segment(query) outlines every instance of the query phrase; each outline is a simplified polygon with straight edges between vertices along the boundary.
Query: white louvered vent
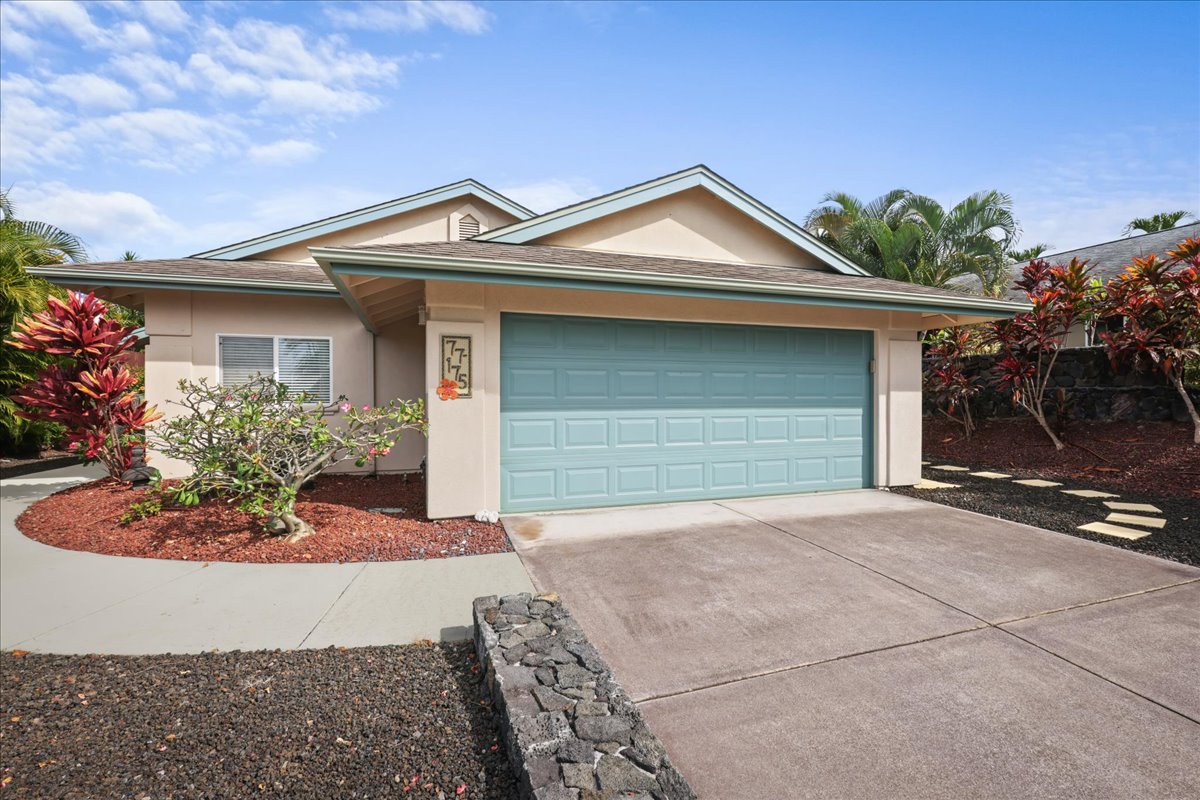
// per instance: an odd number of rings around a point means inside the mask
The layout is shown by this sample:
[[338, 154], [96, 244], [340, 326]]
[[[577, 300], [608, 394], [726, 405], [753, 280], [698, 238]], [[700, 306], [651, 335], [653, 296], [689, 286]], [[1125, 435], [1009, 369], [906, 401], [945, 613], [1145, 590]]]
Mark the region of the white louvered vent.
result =
[[316, 401], [328, 403], [332, 400], [330, 339], [321, 338], [276, 337], [266, 336], [220, 336], [219, 340], [220, 384], [231, 386], [246, 383], [257, 375], [274, 376], [294, 394], [305, 392]]
[[458, 232], [459, 240], [467, 240], [479, 234], [481, 230], [480, 222], [471, 215], [465, 215], [460, 218], [458, 226]]

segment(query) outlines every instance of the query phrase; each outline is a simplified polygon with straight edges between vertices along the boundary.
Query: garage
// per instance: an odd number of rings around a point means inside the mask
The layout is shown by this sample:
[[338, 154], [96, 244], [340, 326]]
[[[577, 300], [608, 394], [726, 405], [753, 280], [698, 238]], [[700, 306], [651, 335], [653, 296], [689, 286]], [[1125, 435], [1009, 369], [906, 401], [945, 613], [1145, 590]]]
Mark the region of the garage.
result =
[[509, 513], [860, 488], [872, 485], [870, 456], [872, 335], [870, 331], [780, 327], [522, 314], [501, 314], [501, 509]]

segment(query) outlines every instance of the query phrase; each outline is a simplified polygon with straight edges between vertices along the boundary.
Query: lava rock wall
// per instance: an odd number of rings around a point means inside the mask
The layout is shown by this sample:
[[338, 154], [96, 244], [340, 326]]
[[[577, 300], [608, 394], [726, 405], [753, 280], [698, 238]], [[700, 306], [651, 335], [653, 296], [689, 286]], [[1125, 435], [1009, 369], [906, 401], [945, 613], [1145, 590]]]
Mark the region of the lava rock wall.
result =
[[501, 716], [505, 746], [521, 787], [521, 800], [604, 800], [634, 796], [670, 800], [690, 800], [696, 796], [681, 774], [673, 767], [661, 742], [651, 731], [594, 646], [555, 594], [480, 597], [474, 601], [475, 645], [485, 672], [485, 684]]

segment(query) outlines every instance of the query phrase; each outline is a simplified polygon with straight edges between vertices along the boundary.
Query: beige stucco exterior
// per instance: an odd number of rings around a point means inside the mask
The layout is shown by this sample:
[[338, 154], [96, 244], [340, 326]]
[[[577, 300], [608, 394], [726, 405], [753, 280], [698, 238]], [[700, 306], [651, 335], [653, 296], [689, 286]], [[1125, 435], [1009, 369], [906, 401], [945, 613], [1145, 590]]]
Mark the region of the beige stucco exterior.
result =
[[478, 198], [458, 198], [369, 222], [264, 251], [255, 255], [256, 259], [290, 262], [314, 263], [307, 248], [320, 246], [324, 247], [457, 240], [458, 222], [465, 213], [469, 213], [480, 222], [481, 230], [485, 231], [517, 221], [516, 217]]
[[[182, 380], [218, 382], [217, 338], [222, 334], [330, 337], [334, 397], [343, 395], [356, 404], [382, 404], [396, 398], [411, 399], [423, 396], [424, 337], [415, 317], [392, 324], [373, 337], [340, 298], [157, 290], [145, 293], [146, 330], [150, 340], [146, 350], [146, 397], [167, 415], [178, 413], [178, 382]], [[405, 436], [394, 451], [364, 471], [409, 471], [417, 469], [425, 453], [425, 441], [418, 433]], [[152, 462], [167, 478], [186, 474], [186, 465], [152, 453]], [[339, 469], [363, 471], [348, 463]]]
[[538, 239], [535, 243], [569, 247], [682, 258], [738, 262], [828, 270], [827, 266], [813, 256], [703, 189], [693, 188], [675, 195], [646, 203]]
[[873, 331], [876, 367], [873, 395], [874, 481], [877, 486], [910, 485], [920, 480], [921, 384], [920, 345], [916, 335], [923, 322], [920, 314], [746, 301], [727, 301], [566, 289], [552, 289], [430, 281], [426, 286], [428, 313], [426, 356], [428, 387], [436, 384], [440, 334], [465, 334], [475, 336], [474, 349], [479, 356], [471, 398], [451, 401], [429, 400], [430, 421], [428, 510], [431, 517], [461, 516], [500, 508], [500, 328], [502, 312], [517, 312], [745, 324], [857, 329]]

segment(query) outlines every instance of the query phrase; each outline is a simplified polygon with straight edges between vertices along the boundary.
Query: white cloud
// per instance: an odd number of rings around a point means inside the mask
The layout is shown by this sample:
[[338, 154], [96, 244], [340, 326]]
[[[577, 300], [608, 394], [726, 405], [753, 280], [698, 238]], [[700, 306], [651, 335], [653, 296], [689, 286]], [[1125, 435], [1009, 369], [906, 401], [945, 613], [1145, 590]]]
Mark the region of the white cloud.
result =
[[326, 6], [326, 13], [334, 24], [344, 28], [390, 31], [425, 31], [435, 26], [440, 25], [462, 33], [479, 34], [486, 32], [490, 27], [492, 16], [487, 10], [475, 3], [464, 0], [405, 0], [401, 2], [361, 2], [352, 4], [344, 3]]
[[601, 193], [595, 185], [583, 179], [548, 179], [541, 181], [498, 189], [500, 193], [521, 204], [535, 211], [542, 213], [580, 202], [596, 196]]
[[254, 162], [267, 165], [287, 165], [294, 164], [309, 160], [321, 152], [321, 147], [311, 142], [292, 139], [285, 139], [267, 144], [251, 146], [247, 152], [247, 157]]
[[95, 192], [73, 188], [60, 181], [29, 186], [15, 185], [12, 189], [13, 200], [24, 218], [50, 222], [81, 237], [88, 245], [89, 255], [94, 260], [115, 259], [125, 249], [137, 249], [148, 240], [171, 238], [181, 230], [180, 226], [143, 197], [129, 192]]
[[64, 32], [71, 35], [87, 49], [127, 50], [134, 49], [153, 48], [159, 40], [140, 22], [128, 21], [108, 27], [97, 25], [84, 4], [70, 0], [9, 0], [4, 7], [8, 25], [23, 30], [26, 36], [31, 29], [41, 32]]
[[129, 109], [135, 105], [136, 99], [133, 93], [123, 85], [111, 79], [94, 74], [83, 73], [62, 75], [49, 82], [46, 86], [50, 92], [70, 99], [78, 106], [86, 108], [115, 109]]
[[132, 111], [84, 121], [77, 130], [77, 138], [84, 139], [103, 152], [123, 158], [131, 158], [141, 166], [160, 170], [185, 171], [197, 168], [219, 157], [232, 157], [240, 153], [247, 140], [235, 121], [220, 117], [207, 117], [188, 111], [166, 108], [143, 111]]

